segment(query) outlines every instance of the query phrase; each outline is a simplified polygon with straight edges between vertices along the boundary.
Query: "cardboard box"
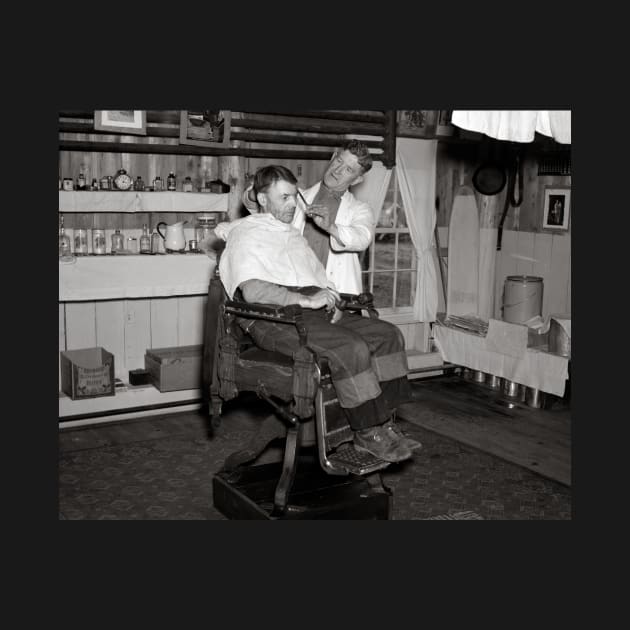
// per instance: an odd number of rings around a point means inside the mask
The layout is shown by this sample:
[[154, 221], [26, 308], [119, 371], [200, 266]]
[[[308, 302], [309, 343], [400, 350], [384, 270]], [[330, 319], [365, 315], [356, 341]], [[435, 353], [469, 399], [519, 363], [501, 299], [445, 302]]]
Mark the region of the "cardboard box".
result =
[[69, 396], [72, 400], [115, 395], [114, 356], [102, 347], [88, 348], [64, 351], [60, 352], [62, 391]]
[[203, 344], [186, 346], [147, 349], [145, 356], [145, 369], [149, 371], [153, 385], [161, 392], [200, 388], [202, 384], [202, 368]]

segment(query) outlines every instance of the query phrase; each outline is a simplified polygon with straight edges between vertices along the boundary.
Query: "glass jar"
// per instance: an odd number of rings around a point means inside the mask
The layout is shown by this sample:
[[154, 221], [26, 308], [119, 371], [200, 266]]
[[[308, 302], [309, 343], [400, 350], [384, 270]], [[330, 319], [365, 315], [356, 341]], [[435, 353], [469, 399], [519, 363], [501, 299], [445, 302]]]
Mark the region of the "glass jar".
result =
[[176, 191], [176, 177], [174, 173], [170, 172], [167, 178], [167, 190], [170, 191]]
[[145, 186], [141, 176], [137, 176], [136, 180], [134, 182], [133, 189], [136, 191], [143, 191], [145, 190]]
[[160, 252], [160, 244], [161, 236], [154, 230], [152, 234], [151, 235], [151, 252], [152, 254], [156, 254]]
[[190, 176], [186, 176], [183, 184], [182, 187], [183, 192], [193, 192], [193, 184]]
[[64, 178], [63, 181], [62, 186], [64, 191], [72, 191], [74, 188], [74, 183], [72, 178]]
[[109, 190], [110, 188], [109, 183], [109, 179], [106, 175], [100, 179], [100, 189], [103, 190]]
[[102, 255], [106, 254], [106, 250], [105, 231], [102, 229], [92, 229], [92, 254]]
[[198, 216], [196, 220], [195, 231], [196, 239], [199, 244], [209, 236], [213, 235], [213, 231], [216, 226], [217, 222], [215, 217], [211, 215], [205, 215], [203, 216]]
[[87, 229], [74, 229], [74, 251], [76, 256], [84, 255], [88, 254]]

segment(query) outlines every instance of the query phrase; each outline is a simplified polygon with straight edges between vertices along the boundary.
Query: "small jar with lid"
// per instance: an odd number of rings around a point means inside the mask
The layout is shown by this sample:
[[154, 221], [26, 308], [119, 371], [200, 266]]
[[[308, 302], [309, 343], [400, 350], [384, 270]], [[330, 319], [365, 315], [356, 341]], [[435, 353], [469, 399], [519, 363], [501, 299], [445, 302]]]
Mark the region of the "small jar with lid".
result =
[[141, 176], [137, 176], [136, 180], [134, 181], [133, 188], [136, 191], [143, 191], [145, 190], [145, 186]]
[[214, 216], [210, 215], [206, 215], [202, 216], [198, 216], [196, 220], [195, 231], [196, 239], [199, 244], [207, 238], [212, 235], [213, 235], [213, 231], [216, 226], [216, 220]]
[[167, 178], [167, 190], [170, 191], [175, 191], [176, 189], [176, 177], [174, 173], [175, 172], [170, 172]]
[[160, 176], [156, 176], [153, 183], [154, 191], [162, 191], [163, 189], [163, 184], [162, 180]]
[[72, 178], [63, 178], [62, 187], [64, 191], [70, 191], [74, 190], [74, 183]]
[[190, 176], [186, 176], [184, 181], [182, 187], [183, 192], [193, 192], [193, 183]]

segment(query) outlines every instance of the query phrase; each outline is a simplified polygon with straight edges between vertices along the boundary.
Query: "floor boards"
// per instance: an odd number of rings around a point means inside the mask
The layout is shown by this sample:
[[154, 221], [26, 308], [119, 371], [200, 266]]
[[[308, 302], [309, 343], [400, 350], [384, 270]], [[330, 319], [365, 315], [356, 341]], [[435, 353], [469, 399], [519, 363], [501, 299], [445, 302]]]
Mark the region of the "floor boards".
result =
[[413, 383], [414, 401], [401, 406], [398, 413], [400, 417], [412, 423], [522, 466], [566, 485], [571, 486], [571, 432], [570, 411], [567, 403], [559, 399], [550, 409], [533, 409], [522, 403], [508, 405], [508, 400], [501, 393], [486, 386], [465, 380], [458, 375], [419, 380]]

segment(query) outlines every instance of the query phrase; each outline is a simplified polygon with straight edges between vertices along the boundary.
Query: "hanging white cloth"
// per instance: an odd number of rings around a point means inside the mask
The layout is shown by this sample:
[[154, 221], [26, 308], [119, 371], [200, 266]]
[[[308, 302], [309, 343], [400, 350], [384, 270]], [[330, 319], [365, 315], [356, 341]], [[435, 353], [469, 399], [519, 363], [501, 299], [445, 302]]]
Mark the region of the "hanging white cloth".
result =
[[475, 110], [471, 111], [459, 110], [454, 110], [451, 119], [451, 123], [463, 129], [484, 134], [495, 139], [527, 143], [534, 140], [535, 132], [552, 137], [559, 143], [571, 144], [571, 110]]
[[352, 194], [358, 199], [368, 204], [373, 211], [375, 225], [378, 225], [381, 211], [386, 196], [390, 181], [392, 170], [386, 168], [381, 162], [373, 162], [372, 168], [368, 172], [364, 174], [362, 182], [352, 187]]
[[436, 219], [435, 198], [437, 140], [397, 138], [396, 149], [396, 173], [412, 241], [416, 252], [418, 267], [416, 290], [416, 314], [418, 321], [431, 322], [436, 320], [438, 300], [436, 267], [434, 263], [433, 246], [434, 231]]

